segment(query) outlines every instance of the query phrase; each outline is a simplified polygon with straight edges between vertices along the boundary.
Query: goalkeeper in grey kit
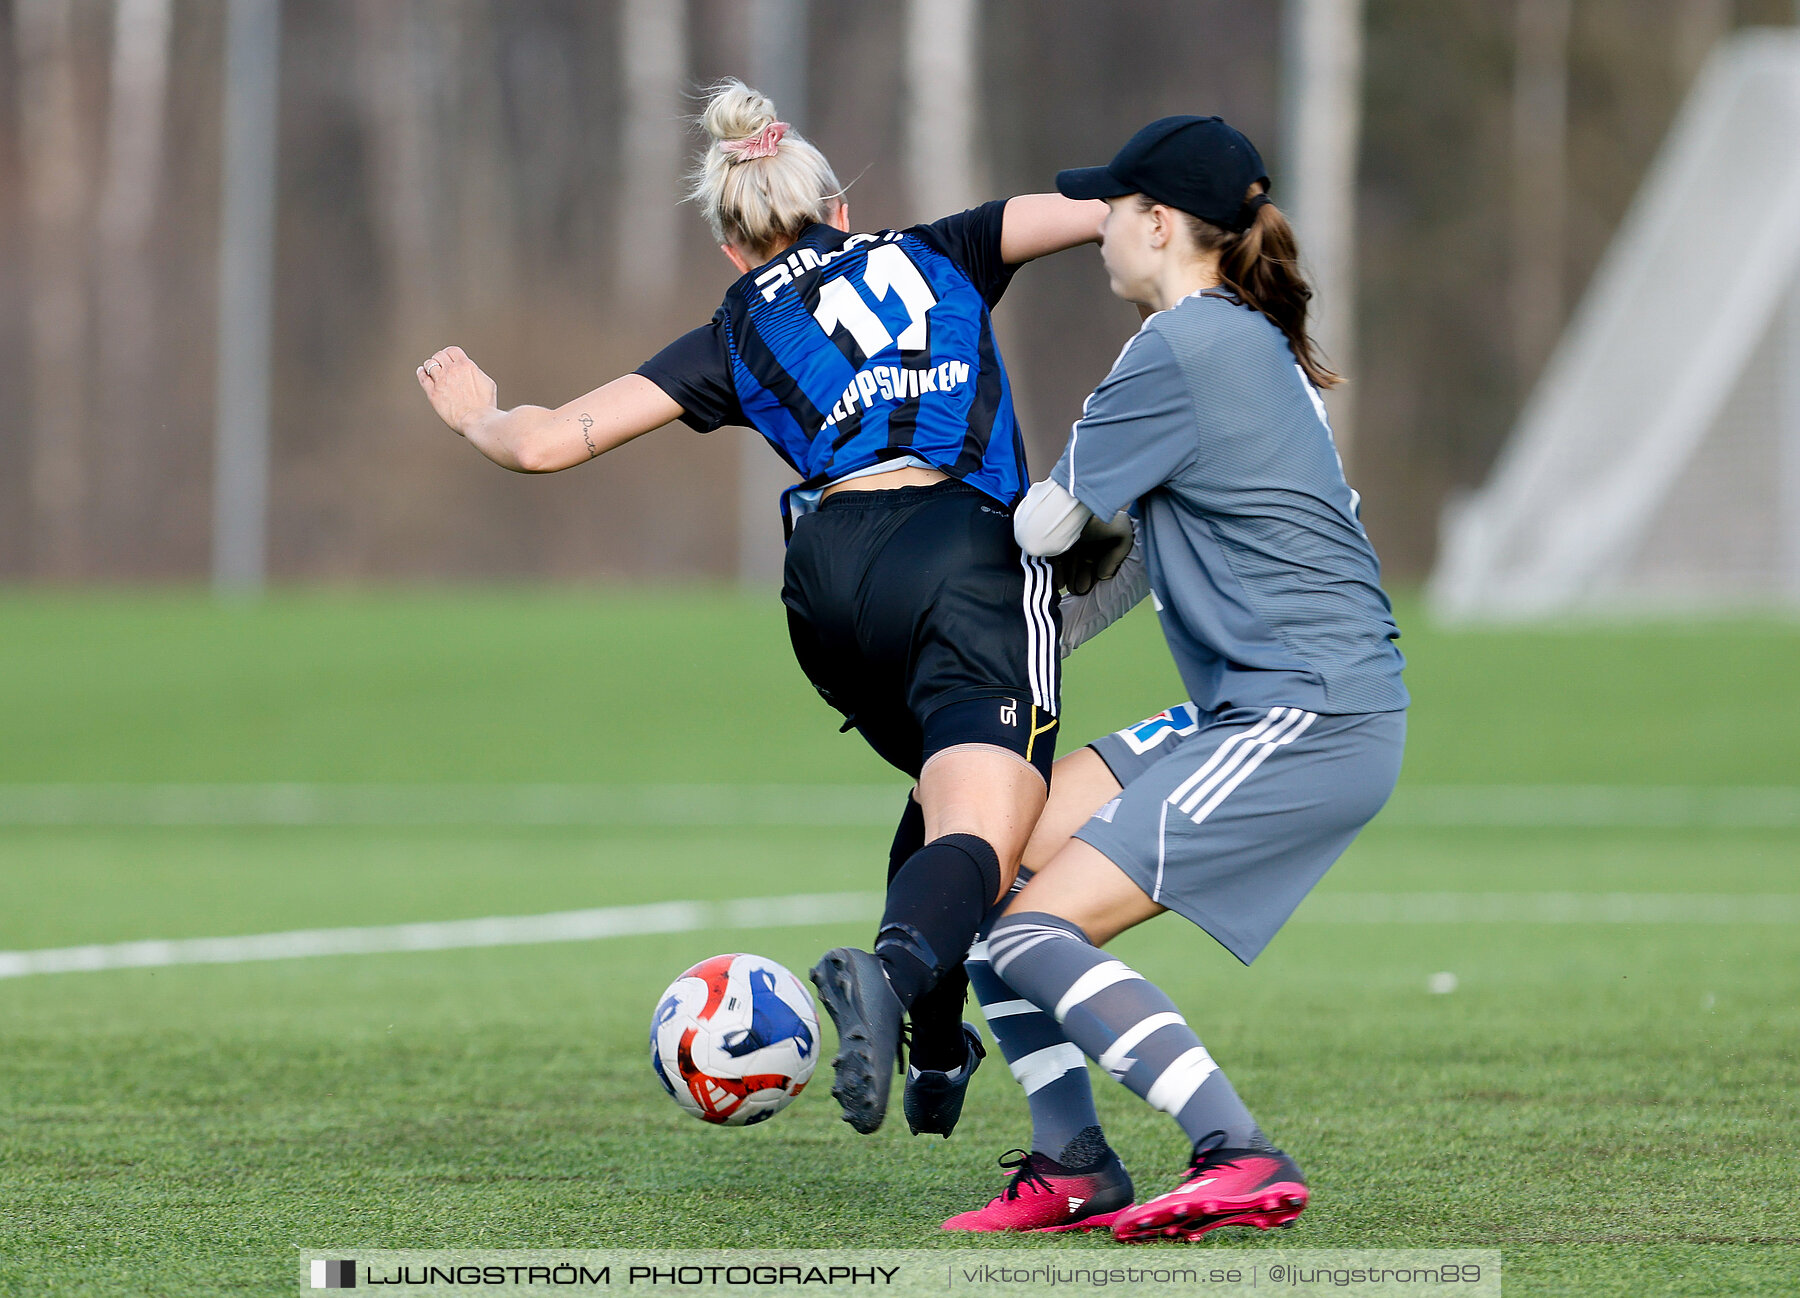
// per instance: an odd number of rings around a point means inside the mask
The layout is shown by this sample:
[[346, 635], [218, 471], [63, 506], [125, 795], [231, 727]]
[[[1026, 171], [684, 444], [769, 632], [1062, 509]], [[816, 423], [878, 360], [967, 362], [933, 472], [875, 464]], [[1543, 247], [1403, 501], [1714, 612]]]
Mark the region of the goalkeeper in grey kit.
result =
[[[1060, 555], [1098, 520], [1128, 509], [1141, 543], [1117, 574], [1063, 603], [1065, 651], [1149, 595], [1191, 699], [1057, 761], [1049, 803], [1023, 857], [1028, 881], [969, 953], [969, 978], [1032, 1109], [1032, 1146], [1001, 1162], [1014, 1173], [1001, 1196], [944, 1224], [957, 1231], [1111, 1229], [1119, 1240], [1193, 1239], [1223, 1225], [1291, 1225], [1309, 1198], [1303, 1173], [1266, 1136], [1178, 1009], [1154, 984], [1100, 948], [1121, 932], [1173, 909], [1249, 965], [1391, 792], [1399, 771], [1408, 701], [1390, 606], [1332, 439], [1319, 389], [1336, 383], [1305, 332], [1307, 298], [1290, 226], [1269, 200], [1263, 165], [1250, 141], [1218, 118], [1174, 117], [1146, 126], [1105, 166], [1060, 173], [1063, 195], [1108, 202], [1101, 249], [1113, 292], [1150, 312], [1088, 403], [1049, 479], [1034, 485], [1015, 515], [1015, 534], [1027, 554]], [[1131, 1180], [1103, 1137], [1089, 1088], [1087, 1057], [1180, 1125], [1192, 1153], [1175, 1189], [1134, 1205]]]

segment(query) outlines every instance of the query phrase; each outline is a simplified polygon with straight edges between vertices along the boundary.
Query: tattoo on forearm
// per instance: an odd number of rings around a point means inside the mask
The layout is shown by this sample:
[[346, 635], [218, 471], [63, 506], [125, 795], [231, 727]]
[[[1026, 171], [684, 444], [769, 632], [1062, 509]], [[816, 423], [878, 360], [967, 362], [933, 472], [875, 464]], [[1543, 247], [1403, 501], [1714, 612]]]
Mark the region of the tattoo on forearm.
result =
[[582, 436], [588, 450], [591, 459], [600, 454], [590, 435], [590, 431], [595, 421], [590, 415], [583, 413], [577, 417], [582, 429]]

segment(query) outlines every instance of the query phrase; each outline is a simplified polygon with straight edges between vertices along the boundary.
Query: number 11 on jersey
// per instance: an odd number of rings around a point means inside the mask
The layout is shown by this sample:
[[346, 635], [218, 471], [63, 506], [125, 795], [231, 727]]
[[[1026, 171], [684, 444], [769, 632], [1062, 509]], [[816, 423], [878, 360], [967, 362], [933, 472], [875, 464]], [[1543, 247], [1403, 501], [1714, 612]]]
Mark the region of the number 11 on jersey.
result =
[[897, 294], [910, 319], [896, 340], [847, 274], [821, 283], [813, 317], [828, 336], [841, 327], [847, 331], [867, 360], [896, 342], [901, 351], [923, 352], [928, 346], [927, 313], [938, 301], [916, 266], [899, 246], [885, 243], [870, 251], [865, 260], [862, 281], [878, 302]]

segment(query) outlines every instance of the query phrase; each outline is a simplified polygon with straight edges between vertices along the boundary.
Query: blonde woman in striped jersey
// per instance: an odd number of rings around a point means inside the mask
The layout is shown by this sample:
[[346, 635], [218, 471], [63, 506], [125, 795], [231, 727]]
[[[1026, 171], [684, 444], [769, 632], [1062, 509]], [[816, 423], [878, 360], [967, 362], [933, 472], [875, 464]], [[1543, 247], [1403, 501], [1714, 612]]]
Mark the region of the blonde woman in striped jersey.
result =
[[833, 1092], [856, 1131], [870, 1133], [883, 1123], [905, 1018], [914, 1032], [903, 1108], [914, 1132], [951, 1133], [981, 1053], [980, 1036], [962, 1025], [963, 956], [986, 911], [1005, 893], [1044, 802], [1059, 710], [1057, 627], [1049, 563], [1021, 553], [1012, 534], [1012, 510], [1027, 484], [1023, 446], [990, 316], [1021, 263], [1096, 239], [1104, 205], [1050, 194], [1016, 196], [904, 229], [853, 233], [842, 187], [820, 151], [778, 118], [772, 101], [736, 80], [713, 87], [702, 120], [710, 138], [691, 190], [737, 276], [714, 316], [629, 374], [557, 408], [498, 409], [496, 384], [458, 347], [443, 348], [417, 368], [417, 379], [443, 421], [500, 466], [524, 472], [564, 471], [677, 420], [701, 434], [729, 424], [755, 426], [799, 479], [780, 502], [791, 527], [782, 594], [797, 660], [819, 692], [883, 758], [916, 780], [890, 852], [886, 913], [870, 949], [829, 951], [812, 973], [840, 1033]]

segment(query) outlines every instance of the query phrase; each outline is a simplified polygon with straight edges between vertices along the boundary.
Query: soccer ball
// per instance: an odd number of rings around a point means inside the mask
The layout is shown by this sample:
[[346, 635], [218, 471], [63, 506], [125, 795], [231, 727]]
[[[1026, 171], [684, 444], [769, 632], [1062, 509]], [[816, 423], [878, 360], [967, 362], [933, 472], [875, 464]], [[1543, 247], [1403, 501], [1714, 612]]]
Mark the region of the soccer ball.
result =
[[772, 960], [749, 954], [723, 954], [705, 960], [683, 973], [665, 992], [654, 1014], [650, 1035], [651, 1064], [659, 1080], [682, 1109], [705, 1122], [733, 1126], [751, 1125], [772, 1117], [798, 1095], [814, 1072], [820, 1036], [818, 1019], [810, 993], [790, 971]]

